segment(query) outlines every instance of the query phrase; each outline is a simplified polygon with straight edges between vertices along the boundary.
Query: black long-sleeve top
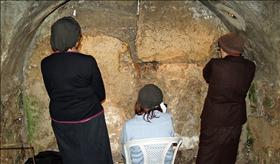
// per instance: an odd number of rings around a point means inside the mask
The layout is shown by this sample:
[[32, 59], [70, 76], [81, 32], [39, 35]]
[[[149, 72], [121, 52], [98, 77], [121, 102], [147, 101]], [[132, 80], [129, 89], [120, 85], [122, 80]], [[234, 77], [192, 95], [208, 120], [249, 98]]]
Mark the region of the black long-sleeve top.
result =
[[49, 56], [45, 57], [41, 62], [41, 69], [46, 89], [50, 98], [50, 106], [49, 104], [51, 118], [58, 121], [77, 121], [85, 119], [90, 117], [102, 111], [103, 109], [101, 103], [105, 98], [105, 90], [101, 74], [98, 66], [96, 61], [93, 57], [89, 55], [85, 55], [77, 52], [60, 52], [58, 53], [54, 53]]
[[249, 88], [252, 81], [254, 77], [255, 71], [255, 64], [251, 61], [246, 59], [241, 56], [228, 56], [224, 58], [215, 59], [211, 59], [206, 65], [203, 70], [203, 76], [206, 82], [209, 84], [207, 96], [205, 100], [204, 106], [201, 117], [202, 122], [201, 126], [205, 128], [210, 127], [222, 127], [237, 126], [241, 125], [245, 123], [247, 119], [246, 112], [246, 106], [245, 99]]

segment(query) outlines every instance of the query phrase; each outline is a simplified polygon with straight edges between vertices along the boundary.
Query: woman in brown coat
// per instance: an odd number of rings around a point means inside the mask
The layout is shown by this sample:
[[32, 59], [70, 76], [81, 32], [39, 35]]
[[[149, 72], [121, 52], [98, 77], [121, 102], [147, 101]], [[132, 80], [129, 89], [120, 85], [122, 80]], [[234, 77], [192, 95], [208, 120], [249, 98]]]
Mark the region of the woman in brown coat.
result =
[[213, 58], [208, 62], [203, 70], [203, 76], [205, 80], [209, 85], [207, 96], [205, 100], [204, 107], [201, 116], [201, 127], [199, 149], [196, 164], [233, 164], [235, 163], [238, 147], [242, 126], [247, 121], [246, 110], [246, 104], [245, 100], [247, 92], [254, 77], [255, 71], [255, 65], [253, 62], [246, 59], [242, 56], [244, 41], [237, 33], [229, 33], [219, 38], [218, 42], [221, 53], [221, 58]]

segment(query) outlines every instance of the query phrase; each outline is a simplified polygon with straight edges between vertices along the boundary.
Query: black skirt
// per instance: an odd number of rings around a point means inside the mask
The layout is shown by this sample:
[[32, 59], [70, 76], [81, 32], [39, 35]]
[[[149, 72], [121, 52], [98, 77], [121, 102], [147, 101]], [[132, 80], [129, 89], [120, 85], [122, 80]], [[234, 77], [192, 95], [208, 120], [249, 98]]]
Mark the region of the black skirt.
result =
[[113, 163], [109, 139], [104, 114], [102, 114], [88, 121], [83, 123], [65, 124], [52, 121], [52, 125], [55, 136], [57, 140], [58, 147], [60, 151], [64, 164], [111, 164]]

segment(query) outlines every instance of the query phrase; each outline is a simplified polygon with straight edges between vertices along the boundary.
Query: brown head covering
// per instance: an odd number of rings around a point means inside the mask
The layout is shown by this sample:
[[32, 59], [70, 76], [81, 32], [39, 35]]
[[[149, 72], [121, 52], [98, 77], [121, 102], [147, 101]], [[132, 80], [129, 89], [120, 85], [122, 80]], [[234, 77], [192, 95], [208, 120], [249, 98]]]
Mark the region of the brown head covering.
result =
[[62, 52], [74, 47], [81, 37], [81, 28], [78, 22], [72, 17], [65, 17], [61, 18], [54, 23], [51, 28], [51, 36], [50, 41], [53, 51], [58, 51]]
[[218, 40], [218, 44], [220, 48], [224, 50], [224, 51], [230, 55], [235, 56], [240, 56], [242, 53], [244, 49], [244, 41], [242, 37], [236, 33], [232, 32], [231, 32], [221, 36]]

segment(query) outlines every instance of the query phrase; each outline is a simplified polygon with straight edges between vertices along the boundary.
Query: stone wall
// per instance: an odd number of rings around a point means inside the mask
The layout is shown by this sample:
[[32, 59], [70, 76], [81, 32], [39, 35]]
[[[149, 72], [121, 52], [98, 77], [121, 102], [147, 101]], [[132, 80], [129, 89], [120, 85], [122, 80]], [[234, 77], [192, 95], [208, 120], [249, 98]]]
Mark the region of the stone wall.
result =
[[[107, 12], [111, 12], [106, 19], [95, 16], [104, 14], [104, 10], [99, 8], [100, 12], [95, 11], [96, 6], [81, 9], [81, 5], [77, 10], [77, 19], [82, 25], [84, 34], [82, 44], [81, 52], [92, 55], [96, 58], [102, 73], [106, 89], [107, 98], [104, 104], [112, 149], [115, 161], [120, 161], [119, 149], [120, 151], [119, 138], [121, 129], [125, 121], [133, 117], [133, 109], [139, 88], [147, 83], [155, 83], [161, 87], [165, 96], [165, 100], [169, 107], [170, 111], [174, 116], [174, 123], [176, 134], [183, 137], [185, 141], [181, 150], [193, 150], [193, 154], [195, 154], [198, 142], [199, 128], [199, 117], [201, 110], [207, 87], [206, 83], [202, 80], [201, 72], [204, 64], [210, 56], [211, 49], [213, 43], [225, 30], [221, 22], [209, 11], [204, 6], [199, 3], [181, 2], [144, 2], [140, 4], [139, 14], [128, 11], [120, 14], [120, 10]], [[75, 8], [76, 3], [69, 3], [61, 9], [57, 11], [57, 15], [47, 19], [39, 30], [38, 39], [35, 44], [34, 51], [30, 53], [28, 61], [25, 68], [24, 94], [27, 100], [34, 101], [35, 107], [31, 108], [30, 117], [32, 125], [29, 125], [31, 141], [32, 145], [36, 146], [36, 150], [43, 150], [47, 148], [55, 148], [54, 139], [50, 125], [50, 119], [48, 115], [48, 99], [44, 87], [40, 72], [40, 60], [51, 53], [49, 45], [49, 27], [59, 16], [71, 13]], [[134, 29], [129, 36], [121, 31], [116, 30], [120, 29], [128, 31]], [[119, 22], [108, 23], [116, 17], [120, 17]], [[89, 20], [84, 18], [85, 16], [94, 18]], [[134, 55], [131, 50], [135, 45]], [[116, 28], [111, 32], [112, 27]], [[134, 7], [134, 2], [130, 5]], [[41, 136], [45, 136], [43, 141]], [[185, 157], [192, 159], [193, 157]]]
[[[29, 2], [1, 2], [1, 30], [8, 31], [2, 35], [7, 39], [7, 43], [1, 45], [1, 146], [10, 146], [33, 145], [36, 153], [48, 149], [57, 150], [56, 142], [51, 128], [48, 107], [49, 100], [42, 81], [40, 66], [40, 61], [51, 53], [49, 42], [51, 24], [61, 17], [76, 14], [76, 18], [82, 27], [83, 37], [81, 52], [94, 56], [98, 62], [105, 84], [107, 98], [104, 104], [107, 124], [115, 163], [121, 161], [119, 140], [121, 128], [125, 121], [133, 117], [133, 109], [139, 88], [148, 83], [155, 83], [163, 90], [165, 102], [173, 116], [176, 135], [183, 137], [184, 141], [177, 158], [177, 163], [193, 163], [197, 152], [200, 121], [199, 117], [207, 90], [207, 86], [202, 77], [202, 70], [206, 62], [212, 57], [216, 56], [216, 41], [219, 36], [239, 26], [241, 24], [232, 23], [214, 11], [217, 4], [225, 5], [240, 14], [246, 23], [246, 34], [249, 38], [245, 56], [255, 61], [257, 65], [257, 71], [256, 78], [248, 96], [248, 123], [244, 126], [239, 149], [238, 163], [278, 163], [280, 158], [279, 151], [279, 111], [280, 107], [279, 90], [279, 50], [276, 45], [279, 44], [279, 35], [273, 24], [279, 24], [277, 6], [278, 2], [256, 2], [252, 3], [240, 2], [211, 2], [205, 6], [200, 2], [196, 1], [135, 1], [71, 1], [65, 4], [57, 2]], [[1, 163], [17, 163], [31, 155], [30, 151], [1, 151]], [[19, 8], [20, 5], [24, 7], [20, 11], [8, 13], [12, 10]], [[260, 31], [265, 32], [266, 35], [257, 35]], [[4, 17], [13, 17], [10, 22]], [[38, 14], [43, 7], [45, 11]], [[265, 13], [260, 17], [259, 12]], [[17, 19], [12, 16], [19, 15]], [[268, 8], [272, 10], [264, 10]]]

